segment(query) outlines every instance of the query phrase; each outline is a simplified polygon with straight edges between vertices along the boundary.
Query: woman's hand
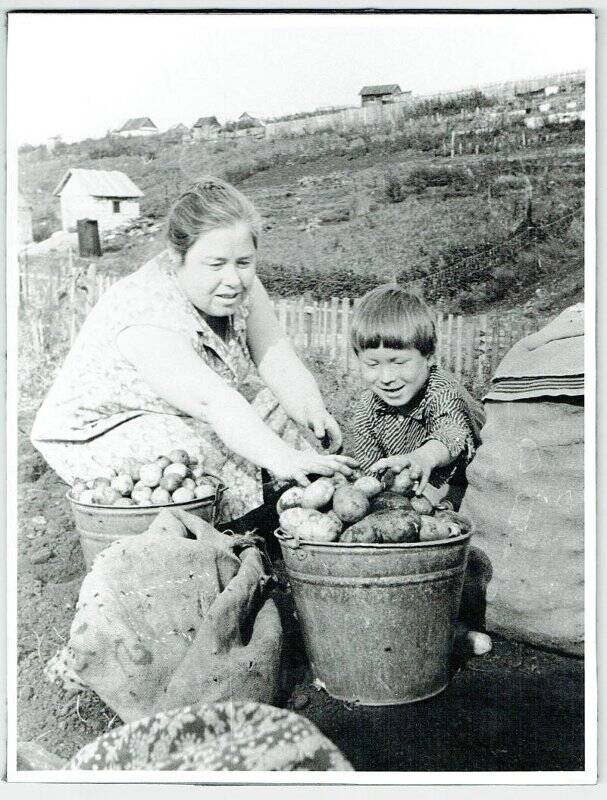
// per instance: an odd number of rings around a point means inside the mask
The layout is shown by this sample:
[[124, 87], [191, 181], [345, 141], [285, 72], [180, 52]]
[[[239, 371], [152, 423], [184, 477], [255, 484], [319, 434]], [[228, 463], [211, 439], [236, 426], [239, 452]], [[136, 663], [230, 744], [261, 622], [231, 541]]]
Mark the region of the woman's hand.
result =
[[304, 421], [308, 428], [312, 431], [327, 453], [332, 454], [337, 453], [340, 449], [342, 445], [343, 439], [339, 425], [335, 419], [327, 410], [322, 401], [304, 404], [303, 413]]
[[339, 455], [324, 455], [314, 452], [305, 452], [294, 450], [288, 450], [277, 458], [275, 463], [270, 466], [270, 471], [278, 478], [282, 480], [293, 480], [303, 486], [310, 485], [309, 474], [331, 476], [338, 472], [350, 478], [354, 476], [354, 471], [358, 466], [358, 462], [350, 457]]

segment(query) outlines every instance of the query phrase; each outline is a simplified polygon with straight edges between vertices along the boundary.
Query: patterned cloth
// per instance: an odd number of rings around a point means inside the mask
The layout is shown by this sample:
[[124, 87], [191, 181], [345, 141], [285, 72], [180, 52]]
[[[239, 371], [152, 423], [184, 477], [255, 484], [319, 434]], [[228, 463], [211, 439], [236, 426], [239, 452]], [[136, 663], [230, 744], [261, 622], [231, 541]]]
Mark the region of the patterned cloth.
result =
[[257, 703], [205, 703], [155, 715], [127, 725], [103, 735], [80, 750], [66, 768], [74, 770], [207, 770], [325, 771], [332, 770], [351, 771], [352, 767], [340, 752], [311, 722], [292, 712]]
[[210, 471], [218, 475], [227, 488], [218, 522], [237, 519], [263, 503], [261, 469], [228, 451], [208, 423], [191, 418], [156, 395], [118, 350], [115, 339], [122, 330], [134, 325], [151, 325], [176, 331], [186, 336], [204, 362], [249, 401], [266, 424], [288, 444], [298, 449], [312, 449], [302, 432], [287, 416], [275, 397], [260, 379], [249, 352], [246, 337], [247, 301], [231, 316], [231, 332], [225, 341], [217, 335], [189, 301], [175, 280], [173, 264], [166, 250], [138, 270], [110, 287], [90, 313], [38, 413], [32, 431], [32, 442], [62, 479], [71, 485], [77, 476], [87, 481], [99, 475], [99, 467], [113, 467], [126, 457], [151, 460], [176, 448], [184, 449]]
[[427, 383], [417, 396], [405, 407], [392, 407], [385, 403], [369, 389], [361, 394], [355, 410], [355, 455], [363, 471], [368, 472], [373, 463], [384, 457], [409, 453], [430, 440], [437, 440], [446, 446], [452, 460], [450, 466], [433, 470], [430, 482], [436, 489], [450, 482], [460, 484], [465, 481], [465, 468], [472, 458], [480, 441], [480, 429], [484, 422], [484, 412], [481, 405], [460, 386], [451, 374], [436, 366], [432, 366]]

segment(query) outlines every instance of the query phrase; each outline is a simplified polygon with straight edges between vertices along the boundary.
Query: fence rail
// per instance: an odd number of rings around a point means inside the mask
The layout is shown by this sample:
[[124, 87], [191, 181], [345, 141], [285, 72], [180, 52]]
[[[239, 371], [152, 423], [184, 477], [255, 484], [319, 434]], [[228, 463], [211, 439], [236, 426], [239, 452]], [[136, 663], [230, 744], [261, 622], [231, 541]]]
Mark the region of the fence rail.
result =
[[[65, 349], [73, 343], [84, 319], [99, 298], [120, 276], [99, 274], [93, 263], [84, 271], [74, 267], [71, 255], [68, 264], [55, 274], [29, 273], [22, 261], [20, 273], [20, 315], [34, 352], [38, 355], [58, 346]], [[437, 344], [437, 362], [470, 387], [481, 387], [486, 385], [502, 357], [515, 342], [535, 329], [535, 325], [520, 314], [487, 314], [469, 317], [436, 311]], [[290, 339], [298, 351], [312, 357], [331, 361], [345, 373], [355, 368], [355, 358], [349, 342], [352, 317], [358, 299], [336, 298], [322, 302], [300, 299], [274, 299], [274, 306], [281, 329]]]

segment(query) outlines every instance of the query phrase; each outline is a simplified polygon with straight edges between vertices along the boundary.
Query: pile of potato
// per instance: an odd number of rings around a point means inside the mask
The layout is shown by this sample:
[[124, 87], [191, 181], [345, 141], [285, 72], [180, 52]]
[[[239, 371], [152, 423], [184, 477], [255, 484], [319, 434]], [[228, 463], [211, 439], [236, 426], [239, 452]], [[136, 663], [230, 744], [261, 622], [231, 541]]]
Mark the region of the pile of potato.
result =
[[458, 536], [470, 530], [470, 524], [465, 518], [445, 507], [435, 508], [427, 496], [415, 494], [414, 484], [407, 469], [389, 480], [366, 476], [350, 482], [342, 475], [319, 478], [305, 488], [293, 487], [286, 490], [278, 500], [277, 507], [281, 529], [287, 535], [310, 541], [350, 543], [407, 543], [445, 539]]
[[213, 497], [219, 480], [215, 477], [205, 473], [204, 468], [196, 463], [185, 450], [177, 449], [150, 462], [141, 462], [133, 458], [126, 459], [115, 469], [109, 468], [93, 480], [87, 481], [77, 478], [71, 488], [70, 494], [73, 499], [84, 504], [122, 507], [137, 506], [155, 506], [186, 502]]

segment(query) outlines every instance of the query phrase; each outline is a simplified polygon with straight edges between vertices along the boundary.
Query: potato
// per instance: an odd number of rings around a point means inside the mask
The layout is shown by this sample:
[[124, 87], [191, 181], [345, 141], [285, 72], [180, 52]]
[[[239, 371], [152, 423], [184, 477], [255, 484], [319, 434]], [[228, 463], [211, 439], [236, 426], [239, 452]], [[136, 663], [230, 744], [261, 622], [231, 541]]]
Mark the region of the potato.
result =
[[467, 518], [456, 512], [451, 510], [444, 510], [442, 511], [437, 511], [435, 516], [438, 518], [444, 518], [449, 520], [460, 529], [461, 533], [466, 533], [470, 531], [472, 527], [471, 523]]
[[158, 487], [153, 490], [150, 501], [153, 505], [168, 505], [171, 501], [171, 496], [168, 490], [164, 488]]
[[393, 492], [404, 495], [409, 495], [413, 493], [413, 489], [414, 481], [410, 478], [410, 473], [408, 469], [404, 469], [395, 475], [391, 488]]
[[175, 474], [169, 474], [165, 475], [161, 478], [159, 486], [164, 489], [171, 493], [180, 487], [182, 484], [183, 479], [179, 475]]
[[78, 502], [89, 505], [92, 505], [94, 501], [93, 498], [94, 494], [94, 490], [90, 489], [86, 489], [77, 498]]
[[188, 502], [196, 499], [195, 496], [194, 491], [188, 488], [180, 487], [173, 492], [172, 497], [173, 502], [176, 503]]
[[336, 488], [333, 498], [333, 510], [342, 521], [346, 523], [354, 523], [363, 518], [369, 510], [369, 500], [362, 492], [349, 485], [344, 485]]
[[335, 487], [346, 485], [348, 484], [348, 479], [344, 474], [340, 472], [336, 472], [330, 479]]
[[122, 473], [114, 478], [111, 482], [111, 488], [115, 489], [121, 496], [129, 496], [134, 487], [134, 483], [130, 474]]
[[201, 483], [197, 485], [194, 490], [194, 494], [196, 499], [201, 499], [210, 498], [215, 495], [216, 488], [214, 485]]
[[367, 518], [365, 518], [347, 528], [339, 537], [339, 542], [348, 543], [379, 543], [380, 541], [373, 525], [369, 524], [365, 524]]
[[196, 487], [196, 483], [192, 478], [188, 477], [187, 477], [183, 479], [182, 486], [183, 488], [187, 488], [193, 491], [194, 491]]
[[188, 466], [180, 462], [173, 462], [164, 469], [163, 475], [165, 476], [173, 474], [180, 476], [183, 479], [191, 474]]
[[364, 476], [359, 478], [354, 482], [353, 487], [369, 498], [373, 497], [382, 491], [382, 486], [380, 481], [376, 477], [370, 476]]
[[111, 479], [106, 477], [96, 477], [93, 481], [91, 489], [96, 490], [106, 487], [110, 487], [111, 483]]
[[312, 508], [320, 510], [329, 504], [335, 492], [335, 487], [330, 478], [319, 478], [304, 489], [302, 494], [301, 505], [304, 508]]
[[370, 504], [370, 512], [394, 510], [400, 509], [409, 511], [412, 507], [410, 499], [400, 494], [387, 490], [389, 491], [383, 491], [371, 499]]
[[85, 482], [77, 477], [71, 487], [70, 492], [72, 498], [77, 500], [83, 492], [87, 490]]
[[411, 499], [411, 504], [412, 508], [420, 514], [427, 515], [431, 515], [434, 509], [434, 506], [430, 500], [424, 495], [414, 495]]
[[430, 541], [442, 538], [440, 532], [437, 528], [435, 518], [428, 515], [421, 515], [421, 524], [419, 534], [419, 541]]
[[343, 522], [333, 510], [329, 510], [331, 511], [326, 512], [326, 516], [335, 521], [335, 522], [338, 527], [339, 532], [341, 532], [343, 528]]
[[191, 470], [192, 477], [196, 481], [199, 479], [204, 477], [205, 475], [204, 467], [202, 466], [194, 466]]
[[132, 507], [138, 505], [129, 497], [119, 497], [119, 499], [115, 501], [114, 506], [119, 507]]
[[152, 489], [158, 486], [163, 475], [161, 466], [157, 463], [152, 463], [143, 465], [140, 470], [140, 480], [143, 485]]
[[409, 543], [419, 541], [419, 533], [421, 525], [420, 516], [415, 511], [395, 510], [396, 511], [376, 512], [382, 516], [379, 516], [376, 524], [381, 526], [382, 541], [386, 543]]
[[277, 513], [280, 513], [288, 508], [291, 508], [301, 506], [301, 502], [303, 494], [303, 488], [299, 486], [295, 486], [286, 490], [280, 497], [276, 506]]
[[172, 463], [171, 459], [166, 456], [162, 455], [157, 458], [155, 463], [160, 465], [163, 471], [168, 466]]
[[140, 469], [143, 464], [138, 460], [134, 458], [125, 458], [118, 467], [118, 474], [129, 474], [134, 482], [140, 481]]
[[279, 517], [280, 528], [287, 534], [304, 540], [330, 542], [337, 539], [340, 529], [335, 519], [315, 509], [307, 509], [295, 507], [284, 510]]
[[168, 459], [169, 457], [171, 463], [182, 463], [188, 466], [190, 459], [189, 454], [185, 450], [181, 449], [175, 449], [168, 454]]
[[105, 486], [94, 490], [93, 499], [95, 503], [99, 505], [110, 506], [114, 504], [121, 496], [119, 492], [109, 486]]
[[131, 498], [139, 505], [149, 505], [151, 502], [152, 488], [145, 486], [138, 488], [134, 488], [131, 494]]
[[348, 542], [391, 543], [413, 542], [418, 541], [418, 536], [420, 525], [419, 516], [413, 512], [404, 510], [382, 511], [372, 513], [349, 528], [342, 534], [340, 541]]

